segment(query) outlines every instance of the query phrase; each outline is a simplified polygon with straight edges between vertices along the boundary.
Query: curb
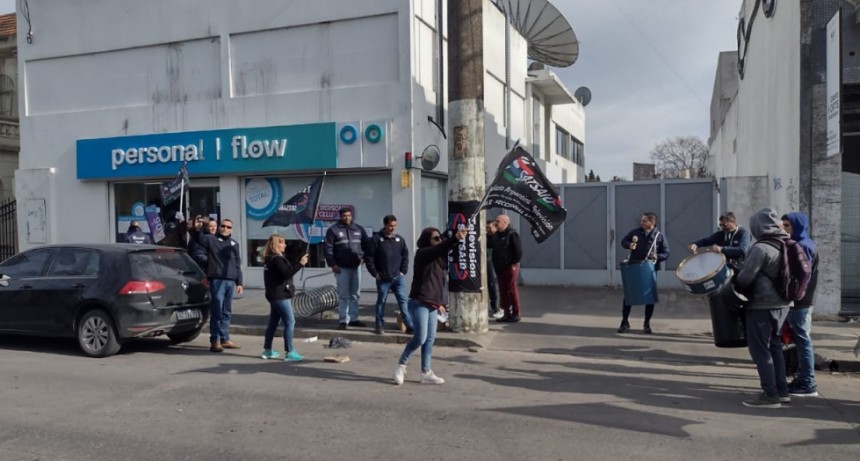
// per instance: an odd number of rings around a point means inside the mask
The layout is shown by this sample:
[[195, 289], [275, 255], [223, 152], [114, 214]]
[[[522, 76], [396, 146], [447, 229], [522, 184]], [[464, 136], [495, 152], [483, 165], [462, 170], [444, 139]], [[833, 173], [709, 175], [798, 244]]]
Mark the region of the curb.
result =
[[[301, 342], [306, 338], [317, 337], [320, 343], [327, 341], [335, 337], [340, 337], [359, 342], [393, 344], [406, 344], [413, 336], [402, 333], [387, 332], [383, 335], [378, 335], [370, 331], [354, 330], [308, 329], [296, 328], [294, 332], [294, 342]], [[484, 348], [482, 343], [468, 338], [442, 337], [436, 336], [434, 346], [462, 348]], [[258, 336], [264, 336], [267, 327], [257, 326], [251, 326], [231, 325], [230, 330], [231, 334]], [[282, 331], [280, 327], [275, 336], [282, 335]]]

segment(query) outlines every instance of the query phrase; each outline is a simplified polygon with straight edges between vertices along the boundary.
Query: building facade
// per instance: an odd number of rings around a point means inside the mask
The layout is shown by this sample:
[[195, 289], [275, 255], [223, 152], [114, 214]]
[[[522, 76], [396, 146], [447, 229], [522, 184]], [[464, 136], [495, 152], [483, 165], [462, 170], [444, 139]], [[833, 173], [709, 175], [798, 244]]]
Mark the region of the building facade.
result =
[[[860, 26], [855, 6], [850, 2], [815, 0], [761, 2], [745, 0], [740, 11], [738, 30], [738, 50], [720, 54], [711, 109], [710, 168], [721, 182], [722, 209], [734, 210], [743, 224], [759, 207], [774, 206], [781, 214], [796, 210], [805, 211], [811, 217], [812, 237], [816, 240], [821, 263], [815, 310], [820, 314], [831, 315], [860, 312], [860, 190], [860, 168], [858, 164], [860, 91]], [[829, 96], [828, 83], [842, 96]], [[835, 69], [828, 71], [828, 60]], [[828, 128], [828, 110], [832, 122]], [[834, 18], [841, 7], [841, 16]]]
[[[19, 206], [20, 248], [46, 243], [119, 241], [132, 220], [140, 221], [147, 232], [146, 207], [156, 207], [170, 244], [179, 203], [162, 204], [158, 185], [174, 177], [185, 160], [190, 174], [189, 213], [235, 220], [234, 237], [241, 245], [248, 286], [262, 286], [261, 248], [274, 231], [285, 235], [293, 246], [310, 246], [309, 275], [328, 272], [322, 256], [322, 234], [342, 207], [354, 208], [356, 222], [375, 232], [387, 213], [398, 216], [399, 232], [414, 243], [421, 228], [447, 224], [447, 138], [436, 124], [440, 91], [444, 114], [446, 78], [440, 67], [436, 0], [354, 0], [344, 9], [338, 1], [301, 0], [287, 3], [277, 1], [199, 0], [164, 7], [164, 1], [102, 0], [73, 5], [61, 0], [51, 0], [30, 5], [30, 16], [41, 32], [30, 43], [18, 38], [22, 70], [21, 165], [16, 177], [16, 192], [26, 206]], [[486, 162], [489, 178], [513, 141], [532, 146], [551, 178], [570, 182], [582, 177], [582, 167], [557, 150], [551, 135], [557, 126], [584, 143], [584, 111], [556, 78], [555, 83], [568, 97], [547, 94], [545, 80], [555, 76], [549, 71], [537, 76], [529, 73], [526, 40], [514, 31], [510, 40], [511, 72], [506, 79], [504, 47], [488, 46], [484, 49], [486, 126]], [[317, 221], [313, 226], [263, 227], [263, 223], [282, 202], [324, 173], [326, 177]], [[507, 24], [501, 12], [488, 0], [484, 2], [484, 44], [503, 43]], [[405, 153], [417, 156], [435, 146], [443, 154], [434, 171], [405, 170]]]

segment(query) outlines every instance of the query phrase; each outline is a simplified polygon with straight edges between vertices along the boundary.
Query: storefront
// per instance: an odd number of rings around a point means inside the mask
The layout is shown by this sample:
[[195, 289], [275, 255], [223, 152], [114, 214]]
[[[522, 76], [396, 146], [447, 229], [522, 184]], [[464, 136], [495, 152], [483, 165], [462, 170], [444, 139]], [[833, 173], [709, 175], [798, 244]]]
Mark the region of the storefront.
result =
[[[276, 233], [287, 237], [289, 252], [307, 252], [311, 255], [308, 267], [312, 273], [326, 272], [323, 243], [326, 229], [339, 219], [339, 210], [346, 208], [354, 211], [354, 219], [371, 233], [378, 230], [384, 216], [399, 211], [392, 209], [392, 170], [387, 166], [388, 150], [382, 141], [389, 125], [383, 122], [358, 124], [365, 128], [361, 133], [354, 125], [330, 123], [171, 133], [77, 140], [77, 180], [88, 182], [106, 182], [108, 187], [111, 230], [114, 241], [122, 241], [131, 221], [135, 221], [161, 245], [182, 246], [182, 238], [176, 214], [181, 210], [191, 216], [200, 215], [216, 219], [231, 218], [237, 225], [233, 237], [243, 246], [243, 258], [249, 286], [262, 285], [262, 251], [269, 236]], [[287, 227], [263, 226], [264, 222], [277, 211], [280, 205], [321, 175], [326, 175], [316, 221], [312, 224], [298, 224]], [[189, 186], [182, 199], [164, 203], [159, 185], [177, 176], [184, 162], [189, 173]], [[439, 208], [445, 180], [427, 178], [427, 201]], [[222, 213], [222, 200], [238, 202], [239, 216]], [[157, 212], [163, 229], [153, 229], [146, 210]], [[237, 191], [238, 197], [224, 198], [224, 191]], [[412, 220], [407, 210], [400, 210], [406, 220]], [[360, 141], [351, 135], [365, 137]]]

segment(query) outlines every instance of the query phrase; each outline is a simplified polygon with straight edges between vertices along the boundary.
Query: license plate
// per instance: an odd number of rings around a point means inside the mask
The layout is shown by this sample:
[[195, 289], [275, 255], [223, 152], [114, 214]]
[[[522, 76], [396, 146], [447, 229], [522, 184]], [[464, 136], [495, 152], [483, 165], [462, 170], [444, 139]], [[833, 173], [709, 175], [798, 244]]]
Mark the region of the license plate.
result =
[[177, 319], [180, 320], [196, 319], [200, 318], [200, 311], [197, 309], [187, 309], [185, 310], [180, 310], [176, 312]]

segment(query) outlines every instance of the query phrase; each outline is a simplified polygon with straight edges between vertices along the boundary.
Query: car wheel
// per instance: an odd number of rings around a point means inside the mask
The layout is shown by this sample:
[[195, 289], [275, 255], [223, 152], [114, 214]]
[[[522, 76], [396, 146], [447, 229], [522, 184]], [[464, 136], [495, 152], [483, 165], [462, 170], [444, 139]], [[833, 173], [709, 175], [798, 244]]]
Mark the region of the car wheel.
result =
[[175, 333], [167, 334], [171, 344], [177, 344], [184, 343], [192, 341], [198, 337], [202, 330], [202, 326], [191, 330], [179, 333]]
[[77, 333], [77, 337], [80, 347], [86, 355], [93, 357], [104, 357], [112, 355], [118, 352], [121, 346], [118, 341], [115, 328], [111, 319], [104, 311], [98, 310], [92, 310], [84, 314], [78, 324]]

